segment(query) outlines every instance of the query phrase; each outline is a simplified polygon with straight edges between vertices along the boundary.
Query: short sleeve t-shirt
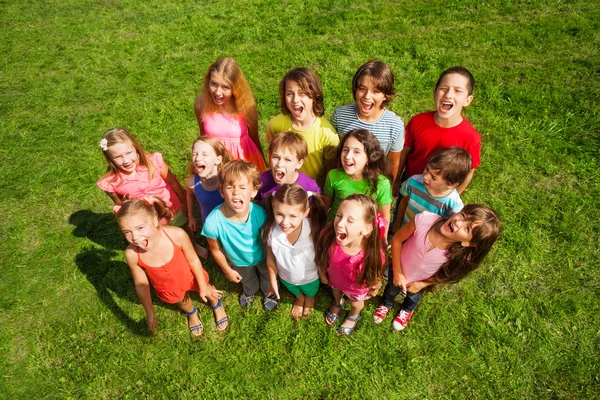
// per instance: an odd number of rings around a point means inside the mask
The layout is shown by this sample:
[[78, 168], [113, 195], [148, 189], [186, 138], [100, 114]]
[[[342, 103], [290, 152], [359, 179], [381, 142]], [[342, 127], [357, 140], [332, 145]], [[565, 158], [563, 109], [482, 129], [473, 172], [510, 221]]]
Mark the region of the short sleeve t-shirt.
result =
[[331, 122], [340, 136], [352, 130], [357, 129], [365, 129], [370, 131], [378, 140], [385, 155], [390, 152], [400, 152], [404, 145], [405, 129], [403, 119], [396, 114], [388, 109], [384, 109], [384, 112], [380, 119], [371, 123], [362, 121], [356, 112], [356, 104], [350, 104], [336, 109], [332, 115]]
[[463, 203], [456, 189], [453, 189], [447, 196], [441, 197], [435, 197], [429, 194], [423, 182], [423, 174], [413, 176], [403, 183], [400, 190], [400, 194], [404, 197], [408, 197], [409, 200], [402, 224], [403, 226], [413, 219], [416, 214], [426, 211], [440, 215], [444, 217], [448, 217], [460, 211], [463, 207]]
[[226, 205], [215, 208], [207, 217], [202, 230], [202, 235], [208, 238], [219, 240], [226, 256], [233, 265], [239, 267], [248, 267], [253, 266], [265, 259], [260, 234], [260, 230], [266, 220], [266, 213], [264, 209], [254, 203], [250, 203], [250, 211], [249, 216], [246, 222], [236, 222], [228, 220], [220, 209]]
[[434, 119], [434, 112], [427, 112], [418, 115], [411, 119], [406, 128], [405, 142], [403, 146], [411, 148], [404, 173], [406, 179], [417, 174], [422, 174], [429, 158], [436, 151], [448, 147], [457, 146], [467, 151], [472, 156], [472, 167], [477, 168], [480, 163], [480, 156], [481, 138], [479, 134], [471, 124], [464, 117], [460, 124], [451, 128], [445, 128], [438, 126]]
[[345, 198], [353, 194], [358, 193], [368, 195], [377, 201], [378, 206], [382, 206], [390, 204], [393, 199], [391, 185], [388, 179], [383, 175], [379, 175], [377, 185], [376, 193], [370, 193], [370, 188], [366, 179], [357, 180], [353, 180], [341, 169], [337, 168], [330, 171], [327, 177], [323, 194], [333, 199], [330, 211], [330, 219], [334, 218], [341, 203]]
[[275, 257], [279, 276], [284, 280], [294, 285], [303, 285], [313, 282], [319, 278], [318, 271], [315, 261], [315, 252], [313, 242], [311, 235], [310, 221], [305, 217], [302, 222], [302, 230], [298, 239], [293, 245], [288, 241], [287, 236], [281, 229], [279, 225], [275, 224], [271, 234], [269, 245]]

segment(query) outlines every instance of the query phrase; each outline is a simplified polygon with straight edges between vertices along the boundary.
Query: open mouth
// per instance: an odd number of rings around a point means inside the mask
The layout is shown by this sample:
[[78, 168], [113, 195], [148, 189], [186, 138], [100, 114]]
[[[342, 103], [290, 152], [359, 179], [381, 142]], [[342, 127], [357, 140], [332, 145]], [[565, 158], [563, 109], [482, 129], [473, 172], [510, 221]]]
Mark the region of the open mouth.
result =
[[242, 208], [244, 203], [242, 200], [238, 199], [234, 199], [232, 202], [234, 208]]
[[344, 165], [343, 163], [344, 168], [352, 168], [354, 165], [354, 163], [348, 162], [344, 162]]
[[446, 112], [452, 109], [453, 107], [453, 103], [449, 102], [442, 102], [441, 106], [441, 110], [445, 112]]
[[447, 230], [452, 233], [455, 231], [455, 228], [453, 224], [451, 223], [453, 222], [448, 222], [446, 226]]
[[200, 174], [205, 171], [206, 167], [205, 165], [196, 165], [195, 167], [198, 174]]
[[148, 248], [148, 240], [146, 239], [138, 242], [135, 242], [134, 245], [141, 248], [145, 250], [146, 249]]
[[282, 182], [284, 180], [285, 176], [286, 175], [284, 171], [275, 171], [275, 180], [278, 182]]
[[296, 106], [292, 108], [294, 115], [298, 116], [302, 115], [302, 113], [304, 109], [304, 107], [300, 106]]
[[370, 102], [365, 102], [361, 101], [361, 107], [364, 112], [368, 112], [374, 109], [374, 103]]
[[346, 239], [347, 238], [347, 234], [343, 232], [336, 232], [336, 240], [338, 241], [342, 241]]

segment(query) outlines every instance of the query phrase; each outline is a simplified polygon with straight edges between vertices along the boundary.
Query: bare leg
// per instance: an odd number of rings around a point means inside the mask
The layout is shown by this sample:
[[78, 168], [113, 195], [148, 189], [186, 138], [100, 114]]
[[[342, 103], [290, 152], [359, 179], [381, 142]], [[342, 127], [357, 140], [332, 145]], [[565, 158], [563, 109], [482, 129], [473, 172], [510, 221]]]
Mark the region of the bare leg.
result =
[[[177, 303], [181, 310], [187, 313], [191, 313], [194, 308], [193, 304], [189, 296], [186, 294], [182, 301]], [[195, 326], [201, 324], [200, 320], [198, 316], [197, 310], [194, 314], [188, 316], [188, 326], [190, 327]], [[203, 331], [202, 327], [191, 332], [196, 336], [199, 336]]]
[[334, 303], [330, 306], [328, 315], [326, 315], [326, 323], [329, 325], [334, 325], [340, 312], [342, 308], [342, 304], [341, 304], [343, 297], [343, 292], [337, 289], [332, 289], [332, 293], [334, 298]]
[[296, 297], [291, 311], [292, 317], [292, 318], [296, 320], [302, 316], [303, 314], [304, 308], [305, 296], [301, 294], [300, 296]]
[[197, 243], [193, 232], [187, 223], [180, 227], [184, 229], [190, 238], [191, 241], [197, 254], [200, 258], [205, 259], [208, 257], [208, 250]]
[[347, 316], [345, 321], [341, 325], [342, 327], [353, 328], [356, 326], [357, 322], [350, 321], [347, 319], [348, 317], [355, 318], [359, 316], [361, 311], [364, 307], [364, 301], [349, 300], [350, 306], [351, 304], [351, 309]]
[[315, 297], [313, 296], [311, 297], [305, 296], [303, 315], [303, 316], [307, 316], [311, 314], [313, 307], [314, 309]]
[[[226, 319], [227, 315], [224, 308], [222, 304], [218, 308], [214, 308], [218, 304], [220, 299], [216, 296], [207, 296], [209, 303], [213, 309], [215, 317], [215, 321], [222, 321], [216, 326], [220, 330], [224, 330], [228, 325], [228, 320]], [[215, 286], [209, 284], [210, 289], [215, 289]]]

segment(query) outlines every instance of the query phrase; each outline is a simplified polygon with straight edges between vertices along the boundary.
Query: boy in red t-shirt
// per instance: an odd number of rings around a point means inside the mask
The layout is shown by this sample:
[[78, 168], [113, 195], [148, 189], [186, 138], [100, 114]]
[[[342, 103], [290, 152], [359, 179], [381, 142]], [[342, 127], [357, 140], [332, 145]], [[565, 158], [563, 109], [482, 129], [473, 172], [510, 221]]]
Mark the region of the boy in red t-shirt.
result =
[[[470, 104], [473, 98], [472, 93], [474, 85], [474, 79], [471, 73], [464, 67], [454, 66], [443, 71], [436, 84], [434, 95], [435, 111], [422, 113], [412, 118], [406, 128], [404, 147], [401, 153], [398, 173], [393, 188], [394, 196], [398, 196], [401, 183], [413, 175], [421, 174], [425, 167], [430, 156], [436, 151], [446, 147], [457, 146], [469, 152], [472, 158], [472, 168], [466, 179], [457, 189], [460, 194], [468, 185], [472, 178], [474, 170], [480, 163], [480, 153], [481, 139], [479, 134], [469, 122], [461, 115], [462, 109]], [[398, 228], [394, 225], [394, 231]]]

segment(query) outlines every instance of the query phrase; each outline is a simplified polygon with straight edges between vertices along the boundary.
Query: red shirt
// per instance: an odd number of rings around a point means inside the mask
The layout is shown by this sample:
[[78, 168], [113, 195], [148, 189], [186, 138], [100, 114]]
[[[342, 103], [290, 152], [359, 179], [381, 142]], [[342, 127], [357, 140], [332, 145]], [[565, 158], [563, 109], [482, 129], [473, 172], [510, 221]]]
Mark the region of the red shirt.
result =
[[480, 156], [481, 138], [479, 134], [471, 124], [464, 117], [461, 123], [455, 127], [449, 128], [440, 127], [434, 120], [434, 112], [428, 112], [419, 114], [411, 119], [406, 128], [405, 141], [403, 146], [412, 148], [408, 156], [404, 176], [404, 180], [414, 175], [422, 174], [429, 158], [436, 151], [448, 147], [457, 146], [469, 152], [472, 158], [472, 167], [477, 168], [480, 163]]

